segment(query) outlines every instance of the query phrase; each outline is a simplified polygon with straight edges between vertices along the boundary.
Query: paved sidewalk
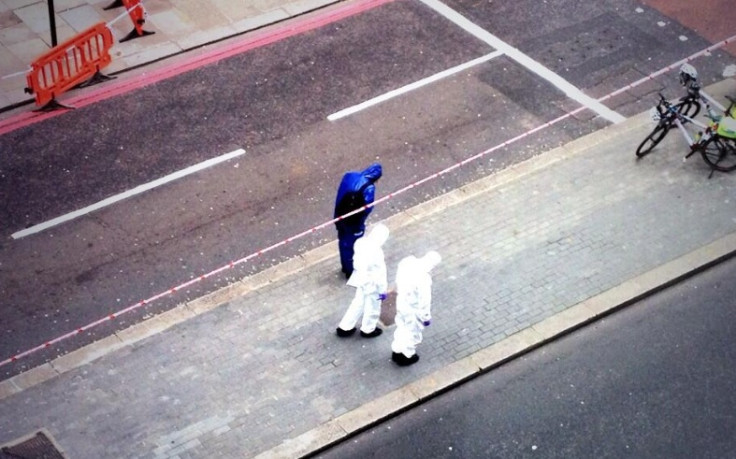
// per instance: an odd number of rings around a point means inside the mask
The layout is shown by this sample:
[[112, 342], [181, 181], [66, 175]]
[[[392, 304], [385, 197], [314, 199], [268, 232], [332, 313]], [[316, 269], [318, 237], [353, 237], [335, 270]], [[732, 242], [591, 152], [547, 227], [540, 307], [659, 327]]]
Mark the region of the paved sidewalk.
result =
[[[0, 383], [0, 445], [44, 428], [70, 458], [296, 457], [311, 452], [500, 362], [722, 257], [736, 251], [736, 184], [732, 175], [717, 174], [708, 180], [708, 169], [699, 157], [683, 162], [684, 141], [674, 131], [646, 158], [636, 162], [633, 151], [652, 127], [643, 113], [386, 220], [392, 234], [385, 248], [391, 277], [400, 258], [435, 248], [444, 256], [434, 275], [433, 323], [419, 348], [420, 363], [403, 369], [390, 362], [391, 329], [378, 339], [338, 339], [333, 331], [353, 293], [339, 275], [336, 244], [331, 244], [16, 377]], [[736, 81], [727, 80], [707, 90], [719, 98], [736, 92]]]
[[[109, 75], [229, 37], [244, 33], [271, 24], [335, 3], [340, 0], [210, 0], [142, 0], [148, 14], [144, 30], [156, 33], [114, 45], [111, 52], [113, 61], [102, 73]], [[26, 85], [24, 74], [8, 78], [3, 77], [27, 70], [33, 60], [52, 47], [49, 21], [48, 0], [0, 0], [0, 109], [32, 98], [22, 90]], [[61, 43], [97, 23], [115, 21], [111, 26], [117, 42], [128, 34], [133, 28], [132, 22], [122, 7], [103, 10], [115, 0], [54, 0], [57, 43]]]

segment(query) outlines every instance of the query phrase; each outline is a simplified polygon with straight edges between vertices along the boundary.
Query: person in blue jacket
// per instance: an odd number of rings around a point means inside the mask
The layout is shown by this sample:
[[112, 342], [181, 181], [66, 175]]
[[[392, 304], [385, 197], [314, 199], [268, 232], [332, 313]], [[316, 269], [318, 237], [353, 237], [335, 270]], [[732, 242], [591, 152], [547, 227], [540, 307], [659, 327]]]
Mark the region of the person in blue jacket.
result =
[[[338, 187], [333, 218], [337, 218], [370, 203], [373, 203], [375, 196], [375, 183], [382, 175], [382, 166], [377, 162], [362, 171], [352, 171], [345, 173]], [[364, 235], [367, 219], [373, 208], [370, 207], [354, 215], [335, 222], [338, 234], [339, 248], [342, 271], [348, 279], [353, 271], [353, 257], [355, 241]]]

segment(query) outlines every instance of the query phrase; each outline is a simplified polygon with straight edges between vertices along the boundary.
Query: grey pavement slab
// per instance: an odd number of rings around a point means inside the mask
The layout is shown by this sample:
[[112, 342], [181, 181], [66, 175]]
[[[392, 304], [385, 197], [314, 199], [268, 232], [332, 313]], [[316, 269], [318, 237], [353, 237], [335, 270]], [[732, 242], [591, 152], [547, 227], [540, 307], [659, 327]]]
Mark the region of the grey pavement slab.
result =
[[76, 7], [63, 10], [60, 15], [77, 33], [85, 30], [93, 25], [103, 21], [103, 16], [91, 5], [87, 4], [83, 4]]
[[[391, 329], [378, 339], [338, 339], [333, 332], [353, 293], [340, 276], [334, 243], [200, 300], [182, 306], [172, 313], [72, 356], [0, 383], [0, 445], [44, 427], [69, 457], [296, 457], [323, 446], [526, 350], [736, 250], [736, 185], [731, 174], [716, 174], [709, 180], [707, 166], [696, 156], [683, 163], [685, 143], [674, 131], [647, 158], [637, 161], [632, 152], [652, 127], [643, 113], [386, 220], [393, 233], [385, 247], [391, 277], [400, 258], [435, 248], [444, 258], [434, 274], [433, 323], [419, 348], [420, 363], [403, 369], [390, 362]], [[718, 97], [736, 90], [733, 79], [707, 89]]]

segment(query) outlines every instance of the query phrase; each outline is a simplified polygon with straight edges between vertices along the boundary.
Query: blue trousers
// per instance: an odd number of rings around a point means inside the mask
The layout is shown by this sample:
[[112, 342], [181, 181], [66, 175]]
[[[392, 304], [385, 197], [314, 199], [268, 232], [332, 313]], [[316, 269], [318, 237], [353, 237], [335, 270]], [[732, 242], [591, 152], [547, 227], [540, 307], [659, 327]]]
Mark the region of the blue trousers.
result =
[[365, 228], [355, 227], [350, 228], [338, 228], [338, 239], [341, 265], [342, 267], [342, 272], [348, 275], [352, 273], [353, 269], [353, 265], [354, 245], [355, 241], [364, 235]]

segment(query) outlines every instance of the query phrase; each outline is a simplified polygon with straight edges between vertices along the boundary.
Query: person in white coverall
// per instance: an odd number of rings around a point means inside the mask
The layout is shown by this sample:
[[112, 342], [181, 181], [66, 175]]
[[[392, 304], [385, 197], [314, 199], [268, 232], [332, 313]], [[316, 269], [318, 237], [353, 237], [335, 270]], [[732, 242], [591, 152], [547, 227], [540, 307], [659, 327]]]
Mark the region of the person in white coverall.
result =
[[379, 336], [383, 331], [377, 325], [381, 308], [381, 301], [386, 300], [387, 284], [387, 271], [382, 247], [389, 237], [389, 230], [385, 225], [379, 224], [367, 235], [357, 240], [354, 245], [353, 272], [348, 280], [347, 285], [356, 287], [356, 292], [354, 297], [338, 326], [336, 331], [338, 336], [343, 337], [351, 336], [356, 330], [356, 325], [362, 314], [362, 321], [360, 331], [362, 337], [371, 338]]
[[413, 256], [409, 256], [401, 260], [398, 266], [396, 277], [396, 284], [397, 292], [395, 321], [396, 327], [392, 344], [392, 360], [402, 366], [410, 365], [419, 361], [419, 356], [416, 352], [416, 346], [422, 342], [422, 332], [431, 322], [431, 292], [432, 280], [429, 272], [441, 262], [441, 257], [437, 252], [431, 251], [419, 259]]

